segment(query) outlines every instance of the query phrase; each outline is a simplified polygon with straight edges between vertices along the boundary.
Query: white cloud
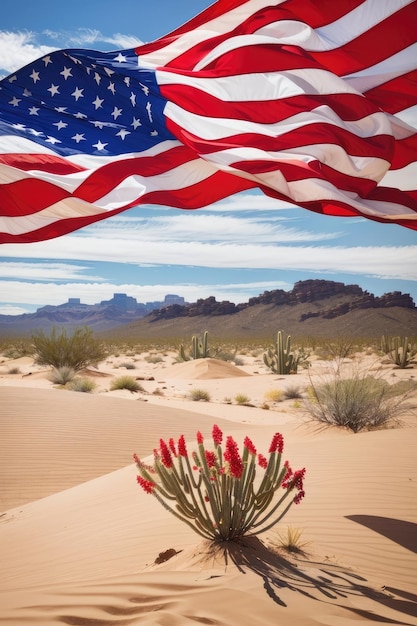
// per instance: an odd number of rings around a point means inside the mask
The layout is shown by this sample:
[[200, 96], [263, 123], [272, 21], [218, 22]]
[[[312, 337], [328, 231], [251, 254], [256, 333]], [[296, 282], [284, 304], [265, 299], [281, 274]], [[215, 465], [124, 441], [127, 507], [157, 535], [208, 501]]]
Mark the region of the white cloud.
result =
[[[0, 265], [0, 277], [8, 279], [17, 278], [22, 279], [42, 281], [61, 280], [69, 280], [73, 279], [78, 280], [82, 279], [82, 273], [89, 269], [85, 266], [60, 263], [44, 263], [2, 262]], [[100, 277], [88, 275], [88, 279], [92, 280], [101, 281]]]
[[53, 51], [55, 47], [47, 45], [41, 45], [37, 43], [35, 33], [29, 31], [17, 32], [0, 31], [0, 68], [8, 73], [11, 73], [40, 57]]
[[228, 243], [209, 243], [197, 241], [174, 241], [146, 240], [138, 233], [130, 231], [130, 236], [119, 237], [119, 233], [103, 238], [69, 235], [58, 239], [21, 246], [13, 244], [3, 244], [2, 249], [2, 256], [36, 259], [73, 260], [79, 263], [90, 261], [113, 262], [129, 264], [197, 266], [211, 268], [238, 268], [319, 271], [334, 274], [341, 272], [348, 274], [407, 280], [417, 280], [417, 246], [359, 246], [353, 247], [331, 246], [290, 246], [255, 243], [244, 244]]
[[14, 316], [23, 314], [28, 312], [28, 310], [24, 308], [18, 306], [6, 304], [0, 304], [0, 315], [10, 315]]

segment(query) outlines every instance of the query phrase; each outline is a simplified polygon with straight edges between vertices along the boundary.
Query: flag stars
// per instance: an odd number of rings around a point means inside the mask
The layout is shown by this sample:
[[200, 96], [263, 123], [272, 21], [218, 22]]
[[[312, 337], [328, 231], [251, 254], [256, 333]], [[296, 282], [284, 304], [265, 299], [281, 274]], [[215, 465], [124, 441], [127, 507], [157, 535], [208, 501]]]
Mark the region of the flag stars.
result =
[[103, 151], [106, 146], [108, 145], [107, 143], [103, 143], [99, 140], [96, 144], [92, 144], [97, 150], [98, 151]]
[[121, 63], [127, 62], [126, 61], [126, 56], [122, 55], [119, 51], [119, 54], [115, 57], [114, 61]]
[[9, 104], [13, 106], [13, 107], [17, 107], [21, 101], [21, 99], [19, 99], [15, 96], [7, 103]]
[[114, 96], [115, 94], [115, 86], [113, 82], [110, 82], [109, 86], [106, 88], [111, 91]]
[[79, 98], [84, 97], [83, 93], [84, 89], [79, 89], [77, 86], [75, 90], [71, 95], [76, 99], [74, 100], [78, 101]]
[[101, 81], [101, 76], [96, 71], [94, 74], [94, 81], [95, 81], [97, 85], [99, 85]]
[[131, 102], [133, 108], [134, 107], [136, 106], [136, 94], [133, 92], [131, 92], [130, 98], [129, 98]]
[[118, 107], [114, 106], [113, 113], [112, 111], [111, 115], [114, 119], [115, 120], [122, 114], [122, 110], [124, 109], [119, 109]]
[[77, 144], [81, 142], [86, 140], [84, 136], [84, 133], [77, 133], [77, 134], [71, 137]]
[[127, 135], [131, 134], [130, 131], [125, 130], [127, 129], [121, 129], [117, 134], [116, 132], [116, 136], [119, 136], [123, 141]]
[[87, 115], [80, 112], [78, 112], [73, 116], [78, 119], [83, 119], [87, 118]]
[[130, 77], [128, 76], [127, 75], [124, 79], [124, 83], [125, 83], [127, 87], [130, 87]]
[[42, 59], [45, 65], [46, 68], [50, 63], [51, 65], [52, 61], [50, 55], [47, 56]]
[[69, 125], [61, 120], [60, 121], [53, 124], [54, 125], [56, 126], [58, 130], [62, 130], [60, 129], [65, 128]]
[[33, 95], [32, 94], [26, 87], [23, 92], [23, 96], [25, 97], [29, 97]]
[[102, 104], [104, 101], [104, 99], [100, 99], [97, 94], [95, 100], [91, 103], [95, 106], [95, 110], [102, 108]]
[[142, 125], [140, 121], [140, 119], [133, 117], [133, 122], [132, 120], [131, 127], [132, 125], [135, 131], [139, 126], [141, 126]]
[[45, 140], [45, 143], [52, 143], [50, 144], [55, 145], [57, 143], [61, 143], [61, 141], [54, 137], [48, 136], [47, 137]]
[[34, 106], [29, 108], [29, 114], [32, 115], [38, 115], [39, 109], [39, 107], [34, 107]]
[[56, 85], [52, 84], [50, 88], [46, 89], [51, 93], [51, 97], [56, 96], [54, 95], [59, 94], [59, 87]]
[[64, 78], [66, 80], [70, 77], [72, 77], [72, 72], [71, 68], [68, 68], [64, 66], [64, 68], [60, 73]]
[[30, 77], [33, 81], [35, 85], [36, 83], [36, 82], [40, 80], [40, 74], [34, 70], [33, 70], [31, 74], [30, 73]]

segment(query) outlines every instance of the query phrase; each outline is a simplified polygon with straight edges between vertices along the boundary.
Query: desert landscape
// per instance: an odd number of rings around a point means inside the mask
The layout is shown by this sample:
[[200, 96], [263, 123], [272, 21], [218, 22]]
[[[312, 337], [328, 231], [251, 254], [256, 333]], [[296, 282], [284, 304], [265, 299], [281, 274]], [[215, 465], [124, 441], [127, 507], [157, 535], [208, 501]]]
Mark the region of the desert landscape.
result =
[[[1, 555], [0, 618], [1, 624], [99, 626], [212, 624], [218, 626], [288, 624], [295, 626], [382, 624], [417, 625], [417, 464], [415, 450], [417, 430], [415, 364], [401, 370], [374, 349], [364, 347], [339, 360], [315, 353], [310, 354], [309, 367], [287, 375], [274, 374], [264, 363], [262, 347], [240, 347], [232, 362], [210, 357], [178, 363], [176, 350], [159, 348], [110, 354], [98, 366], [85, 369], [80, 375], [92, 382], [90, 393], [80, 393], [50, 382], [51, 367], [37, 365], [32, 356], [11, 357], [6, 351], [0, 358], [1, 467], [0, 542]], [[149, 460], [160, 439], [184, 435], [190, 449], [199, 430], [209, 441], [214, 423], [241, 445], [247, 435], [264, 455], [276, 431], [284, 435], [284, 455], [294, 467], [306, 467], [305, 498], [275, 526], [257, 537], [245, 536], [240, 541], [212, 544], [165, 510], [153, 496], [145, 493], [136, 482], [137, 471], [132, 455]], [[347, 373], [360, 371], [387, 381], [391, 385], [404, 384], [411, 402], [397, 419], [377, 429], [357, 431], [312, 421], [306, 408], [312, 386], [334, 375], [336, 366]], [[112, 387], [120, 376], [133, 377], [139, 390]]]

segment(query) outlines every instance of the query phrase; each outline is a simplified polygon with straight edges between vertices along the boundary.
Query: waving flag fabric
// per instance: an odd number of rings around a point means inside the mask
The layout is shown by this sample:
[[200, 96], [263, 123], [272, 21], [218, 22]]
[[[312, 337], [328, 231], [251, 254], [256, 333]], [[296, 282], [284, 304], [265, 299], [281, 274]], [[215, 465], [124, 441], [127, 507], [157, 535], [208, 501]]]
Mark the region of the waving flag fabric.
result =
[[32, 242], [57, 237], [145, 202], [193, 210], [243, 190], [258, 188], [268, 195], [320, 213], [338, 216], [360, 216], [417, 230], [417, 0], [218, 0], [202, 13], [167, 36], [136, 49], [107, 53], [85, 50], [59, 50], [41, 58], [0, 81], [0, 242]]

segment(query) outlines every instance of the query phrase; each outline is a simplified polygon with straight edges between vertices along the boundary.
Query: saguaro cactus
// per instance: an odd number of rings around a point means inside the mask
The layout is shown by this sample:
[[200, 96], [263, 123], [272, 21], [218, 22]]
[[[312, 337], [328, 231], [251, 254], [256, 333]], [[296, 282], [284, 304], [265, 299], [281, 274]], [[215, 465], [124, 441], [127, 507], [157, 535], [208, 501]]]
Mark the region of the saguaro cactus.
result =
[[417, 352], [417, 349], [412, 346], [407, 337], [402, 336], [390, 337], [382, 336], [381, 345], [382, 350], [399, 368], [404, 369], [412, 363], [413, 359]]
[[305, 361], [308, 357], [303, 353], [291, 351], [291, 337], [289, 334], [284, 342], [283, 332], [278, 330], [276, 341], [273, 348], [269, 348], [267, 352], [262, 356], [265, 364], [273, 373], [283, 375], [288, 374], [297, 373], [298, 366], [301, 361]]
[[210, 355], [210, 350], [208, 346], [208, 331], [205, 331], [202, 338], [201, 338], [196, 335], [192, 335], [191, 348], [189, 354], [187, 355], [183, 344], [180, 345], [179, 351], [179, 355], [181, 360], [185, 361], [197, 359], [202, 358], [208, 358]]

